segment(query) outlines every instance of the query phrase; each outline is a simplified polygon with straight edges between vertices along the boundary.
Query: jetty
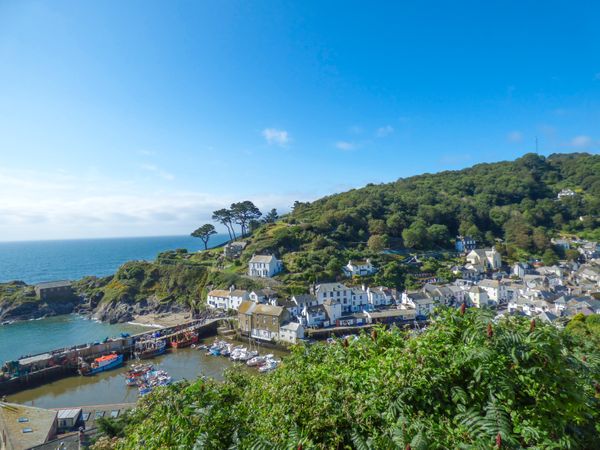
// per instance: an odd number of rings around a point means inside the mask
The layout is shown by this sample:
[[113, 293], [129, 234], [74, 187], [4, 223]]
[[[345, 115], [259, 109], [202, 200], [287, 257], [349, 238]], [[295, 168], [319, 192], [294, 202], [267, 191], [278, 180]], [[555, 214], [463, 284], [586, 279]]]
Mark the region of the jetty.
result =
[[134, 335], [123, 335], [100, 342], [83, 344], [33, 355], [28, 355], [14, 361], [5, 362], [0, 373], [0, 395], [8, 395], [66, 377], [76, 375], [81, 361], [91, 361], [95, 358], [115, 352], [124, 355], [125, 360], [134, 358], [135, 343], [151, 340], [165, 340], [167, 347], [173, 341], [183, 336], [195, 335], [200, 338], [217, 334], [219, 323], [227, 318], [220, 317], [216, 318], [191, 320], [175, 326], [159, 329], [154, 329]]

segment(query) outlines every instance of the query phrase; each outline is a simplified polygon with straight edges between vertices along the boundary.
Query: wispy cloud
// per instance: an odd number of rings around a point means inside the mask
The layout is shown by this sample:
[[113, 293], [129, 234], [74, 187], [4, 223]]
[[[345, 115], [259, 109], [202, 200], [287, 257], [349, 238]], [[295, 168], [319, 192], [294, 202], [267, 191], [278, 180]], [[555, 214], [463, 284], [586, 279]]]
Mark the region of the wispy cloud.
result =
[[161, 178], [168, 181], [171, 181], [175, 179], [175, 176], [169, 172], [166, 171], [153, 164], [142, 164], [140, 167], [142, 170], [153, 173], [157, 175]]
[[284, 146], [290, 142], [290, 138], [289, 134], [286, 130], [282, 130], [274, 128], [267, 128], [262, 131], [263, 136], [269, 145], [273, 145]]
[[[240, 200], [239, 196], [225, 194], [217, 195], [203, 192], [180, 190], [169, 185], [154, 188], [129, 180], [121, 180], [101, 175], [56, 173], [0, 168], [0, 232], [0, 240], [156, 235], [163, 234], [186, 234], [200, 223], [211, 222], [212, 211]], [[295, 200], [305, 201], [314, 199], [317, 194], [296, 193], [260, 194], [249, 197], [262, 211], [275, 207], [281, 212], [287, 212]]]
[[523, 136], [522, 132], [518, 131], [514, 130], [516, 131], [512, 131], [507, 134], [507, 139], [509, 142], [516, 143], [520, 142], [523, 140]]
[[572, 138], [569, 143], [570, 146], [578, 148], [585, 148], [590, 146], [593, 142], [591, 137], [584, 135], [580, 135]]
[[381, 138], [388, 136], [394, 132], [394, 128], [390, 125], [386, 125], [378, 128], [375, 133], [376, 137]]
[[348, 151], [353, 150], [357, 148], [357, 146], [355, 143], [347, 141], [338, 141], [335, 143], [335, 147], [340, 150], [344, 151]]

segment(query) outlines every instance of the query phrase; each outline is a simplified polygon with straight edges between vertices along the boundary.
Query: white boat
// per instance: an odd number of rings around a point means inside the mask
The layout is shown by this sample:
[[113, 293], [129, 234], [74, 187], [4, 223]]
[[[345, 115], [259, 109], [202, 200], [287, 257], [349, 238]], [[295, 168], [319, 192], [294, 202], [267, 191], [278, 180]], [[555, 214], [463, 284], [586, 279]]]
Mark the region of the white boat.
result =
[[258, 368], [259, 372], [263, 373], [271, 371], [277, 368], [279, 364], [280, 363], [276, 360], [272, 359], [268, 359], [265, 363], [265, 364]]

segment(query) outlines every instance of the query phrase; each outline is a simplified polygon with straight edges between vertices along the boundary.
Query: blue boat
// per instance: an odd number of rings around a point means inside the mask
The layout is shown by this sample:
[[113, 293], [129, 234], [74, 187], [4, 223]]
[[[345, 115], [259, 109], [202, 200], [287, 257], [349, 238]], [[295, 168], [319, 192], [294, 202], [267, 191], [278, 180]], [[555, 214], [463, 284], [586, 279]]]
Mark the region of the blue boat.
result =
[[113, 353], [111, 354], [96, 358], [94, 360], [91, 364], [84, 363], [80, 364], [79, 371], [81, 375], [88, 376], [92, 375], [116, 368], [122, 365], [124, 361], [124, 356], [120, 354]]

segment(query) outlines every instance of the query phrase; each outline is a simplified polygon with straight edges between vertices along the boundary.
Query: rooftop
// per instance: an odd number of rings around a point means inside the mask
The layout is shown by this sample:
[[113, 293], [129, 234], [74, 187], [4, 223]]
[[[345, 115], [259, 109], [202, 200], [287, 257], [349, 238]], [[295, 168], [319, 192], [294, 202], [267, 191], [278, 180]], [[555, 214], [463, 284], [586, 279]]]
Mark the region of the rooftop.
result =
[[40, 408], [17, 404], [0, 402], [0, 428], [4, 433], [9, 444], [8, 447], [17, 450], [24, 450], [43, 443], [50, 439], [55, 431], [55, 427], [57, 412]]

